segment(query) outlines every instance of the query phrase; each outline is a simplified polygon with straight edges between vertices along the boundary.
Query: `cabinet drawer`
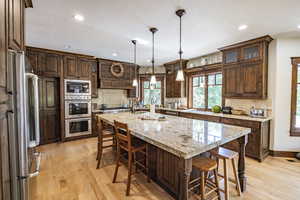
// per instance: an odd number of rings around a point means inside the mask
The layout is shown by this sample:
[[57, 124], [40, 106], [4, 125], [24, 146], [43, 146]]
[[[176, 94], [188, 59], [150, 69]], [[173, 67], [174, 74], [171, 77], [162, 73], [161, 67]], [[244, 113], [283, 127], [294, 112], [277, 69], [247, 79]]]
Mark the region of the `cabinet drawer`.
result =
[[260, 127], [260, 122], [250, 121], [246, 120], [234, 119], [226, 118], [222, 118], [221, 121], [222, 123], [232, 125], [246, 127], [251, 128], [255, 128], [259, 129]]

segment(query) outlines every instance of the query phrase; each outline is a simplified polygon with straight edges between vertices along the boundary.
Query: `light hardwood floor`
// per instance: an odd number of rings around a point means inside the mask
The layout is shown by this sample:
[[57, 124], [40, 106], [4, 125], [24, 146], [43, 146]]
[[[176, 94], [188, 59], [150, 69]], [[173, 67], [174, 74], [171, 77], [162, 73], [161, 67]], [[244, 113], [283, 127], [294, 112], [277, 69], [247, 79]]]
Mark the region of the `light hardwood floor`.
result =
[[[114, 168], [114, 157], [112, 152], [109, 148], [104, 152], [102, 165], [100, 169], [96, 171], [96, 150], [97, 138], [91, 138], [71, 142], [51, 144], [39, 147], [39, 151], [43, 152], [41, 166], [41, 172], [39, 176], [31, 179], [30, 186], [31, 200], [169, 200], [173, 199], [157, 185], [153, 182], [147, 183], [145, 176], [139, 174], [135, 175], [132, 182], [131, 193], [130, 197], [125, 197], [127, 170], [124, 166], [120, 167], [118, 179], [118, 183], [113, 184], [112, 179]], [[231, 185], [231, 200], [300, 200], [300, 161], [288, 162], [286, 158], [277, 158], [269, 157], [262, 163], [249, 159], [246, 160], [246, 171], [248, 179], [247, 191], [239, 198]], [[191, 199], [197, 199], [193, 195]]]

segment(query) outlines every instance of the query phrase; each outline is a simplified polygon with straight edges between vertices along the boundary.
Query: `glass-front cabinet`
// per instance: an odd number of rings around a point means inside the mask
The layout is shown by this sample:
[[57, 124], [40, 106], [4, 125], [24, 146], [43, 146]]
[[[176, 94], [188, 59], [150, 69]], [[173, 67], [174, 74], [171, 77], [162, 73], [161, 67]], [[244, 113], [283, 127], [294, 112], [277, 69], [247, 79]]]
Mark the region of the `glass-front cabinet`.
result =
[[253, 45], [241, 48], [241, 60], [248, 61], [252, 60], [250, 61], [258, 60], [262, 57], [261, 53], [261, 49], [262, 49], [259, 44], [255, 44], [257, 45]]
[[239, 60], [239, 51], [238, 49], [234, 49], [234, 50], [224, 52], [224, 60], [225, 64], [234, 63], [238, 62]]

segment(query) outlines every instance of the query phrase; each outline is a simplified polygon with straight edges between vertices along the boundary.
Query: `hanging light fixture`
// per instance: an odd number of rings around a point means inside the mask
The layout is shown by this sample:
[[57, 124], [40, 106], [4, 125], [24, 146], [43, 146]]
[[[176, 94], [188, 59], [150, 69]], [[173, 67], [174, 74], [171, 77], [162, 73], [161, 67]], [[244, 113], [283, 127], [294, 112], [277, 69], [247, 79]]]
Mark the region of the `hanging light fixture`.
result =
[[180, 9], [176, 11], [176, 15], [180, 18], [180, 47], [179, 51], [180, 63], [180, 68], [177, 73], [176, 80], [177, 81], [184, 81], [184, 74], [182, 64], [182, 53], [183, 55], [182, 46], [182, 16], [187, 12], [183, 9]]
[[156, 83], [156, 78], [154, 70], [154, 62], [155, 64], [154, 57], [154, 34], [159, 30], [156, 28], [150, 28], [150, 32], [152, 32], [152, 73], [150, 83], [151, 90], [152, 88], [153, 90]]
[[139, 86], [138, 85], [137, 76], [137, 72], [136, 68], [137, 70], [136, 59], [136, 43], [137, 41], [136, 40], [132, 40], [132, 42], [134, 45], [134, 61], [135, 73], [135, 77], [133, 81], [133, 84], [131, 84], [135, 87]]

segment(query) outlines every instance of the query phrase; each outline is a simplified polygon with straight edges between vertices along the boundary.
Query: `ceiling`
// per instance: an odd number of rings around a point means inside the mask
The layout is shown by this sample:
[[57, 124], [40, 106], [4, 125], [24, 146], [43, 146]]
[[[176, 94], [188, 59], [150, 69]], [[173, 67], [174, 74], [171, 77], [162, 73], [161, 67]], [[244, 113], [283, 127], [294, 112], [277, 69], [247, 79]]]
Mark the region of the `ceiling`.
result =
[[[269, 34], [273, 36], [280, 33], [293, 32], [300, 36], [300, 31], [297, 27], [300, 23], [300, 0], [171, 0], [65, 0], [33, 0], [34, 9], [26, 9], [26, 45], [38, 47], [81, 53], [103, 58], [125, 61], [133, 61], [133, 47], [130, 40], [138, 38], [149, 42], [146, 44], [137, 44], [137, 63], [147, 67], [151, 58], [151, 34], [148, 27], [156, 27], [160, 30], [155, 34], [155, 57], [157, 65], [177, 59], [179, 46], [179, 19], [174, 12], [179, 8], [185, 8], [187, 13], [183, 18], [183, 57], [187, 59], [216, 51], [219, 47]], [[76, 21], [73, 17], [76, 13], [84, 16], [85, 20], [81, 22]], [[243, 24], [248, 24], [247, 30], [239, 31], [238, 27]], [[112, 55], [117, 52], [117, 56]]]

